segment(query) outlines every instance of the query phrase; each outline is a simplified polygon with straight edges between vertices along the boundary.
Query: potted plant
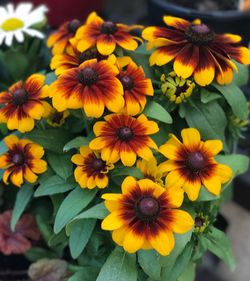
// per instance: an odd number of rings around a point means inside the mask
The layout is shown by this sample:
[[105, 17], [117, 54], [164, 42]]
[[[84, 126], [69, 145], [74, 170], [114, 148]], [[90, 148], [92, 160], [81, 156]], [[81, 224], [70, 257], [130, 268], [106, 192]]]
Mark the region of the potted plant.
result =
[[[243, 123], [248, 117], [248, 108], [246, 99], [240, 88], [248, 80], [248, 72], [245, 64], [250, 64], [250, 51], [245, 47], [238, 46], [240, 36], [228, 34], [216, 34], [204, 23], [199, 20], [193, 22], [170, 16], [164, 16], [165, 27], [144, 27], [136, 25], [129, 26], [104, 20], [93, 11], [83, 25], [74, 20], [64, 23], [46, 39], [52, 54], [51, 59], [45, 55], [48, 48], [40, 43], [37, 53], [49, 58], [49, 64], [42, 69], [37, 60], [33, 60], [34, 73], [18, 72], [3, 84], [0, 99], [1, 140], [0, 145], [1, 206], [0, 249], [3, 255], [22, 254], [33, 263], [27, 273], [32, 280], [98, 280], [158, 280], [180, 281], [187, 276], [194, 281], [196, 268], [207, 249], [234, 268], [235, 263], [227, 234], [217, 228], [216, 223], [219, 209], [231, 188], [232, 180], [248, 168], [248, 157], [234, 153], [233, 146], [240, 136], [242, 128], [235, 125], [235, 120], [240, 119]], [[38, 43], [43, 35], [34, 23], [26, 23], [18, 11], [35, 12], [27, 2], [15, 10], [13, 6], [8, 6], [1, 26], [5, 28], [1, 47], [3, 57], [13, 49], [24, 57], [29, 55], [31, 35], [38, 36]], [[133, 35], [134, 29], [143, 29], [140, 37]], [[44, 20], [44, 10], [38, 10], [40, 14], [35, 17]], [[7, 67], [14, 62], [5, 59], [1, 62]], [[9, 9], [16, 11], [15, 20], [8, 13]], [[23, 53], [23, 45], [27, 44], [27, 53]]]

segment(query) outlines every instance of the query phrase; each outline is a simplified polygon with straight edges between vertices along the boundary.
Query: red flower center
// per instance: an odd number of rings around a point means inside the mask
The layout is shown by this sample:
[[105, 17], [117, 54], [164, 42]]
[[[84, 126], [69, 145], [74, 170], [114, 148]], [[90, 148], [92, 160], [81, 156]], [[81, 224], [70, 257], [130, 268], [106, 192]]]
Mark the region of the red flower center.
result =
[[117, 137], [123, 141], [128, 141], [132, 139], [134, 134], [133, 135], [133, 131], [131, 130], [132, 129], [126, 126], [119, 128], [116, 130]]
[[128, 75], [126, 75], [122, 77], [121, 76], [120, 80], [123, 86], [124, 90], [131, 90], [134, 86], [134, 81], [132, 77]]
[[156, 217], [159, 213], [160, 209], [160, 206], [158, 202], [155, 198], [151, 197], [145, 197], [141, 199], [140, 199], [138, 203], [137, 204], [137, 215], [142, 219], [148, 219]]
[[106, 166], [106, 162], [101, 159], [96, 158], [96, 160], [95, 158], [92, 164], [93, 169], [96, 171], [98, 171], [98, 172], [103, 170]]
[[75, 33], [80, 26], [81, 26], [81, 22], [79, 20], [75, 19], [71, 21], [68, 25], [68, 29], [69, 33], [71, 33], [75, 34]]
[[17, 89], [12, 95], [13, 103], [16, 105], [22, 105], [26, 103], [29, 97], [29, 96], [28, 92], [24, 89]]
[[78, 78], [79, 82], [85, 85], [90, 86], [94, 84], [98, 81], [98, 74], [94, 69], [90, 67], [86, 67], [85, 69], [81, 70], [78, 74]]
[[214, 39], [214, 33], [207, 25], [203, 24], [198, 24], [200, 25], [192, 25], [185, 31], [186, 38], [189, 42], [200, 45], [204, 45], [209, 43], [210, 42]]
[[101, 27], [101, 32], [105, 34], [114, 34], [117, 30], [117, 25], [114, 23], [110, 21], [107, 21], [103, 23]]
[[17, 153], [13, 155], [12, 158], [12, 163], [13, 163], [18, 166], [20, 166], [24, 164], [25, 158], [23, 154], [21, 153]]
[[193, 170], [198, 171], [202, 170], [205, 166], [205, 159], [204, 155], [200, 152], [192, 152], [194, 153], [189, 154], [187, 161], [188, 166]]
[[203, 218], [199, 217], [195, 217], [195, 227], [202, 227], [205, 222], [205, 220]]

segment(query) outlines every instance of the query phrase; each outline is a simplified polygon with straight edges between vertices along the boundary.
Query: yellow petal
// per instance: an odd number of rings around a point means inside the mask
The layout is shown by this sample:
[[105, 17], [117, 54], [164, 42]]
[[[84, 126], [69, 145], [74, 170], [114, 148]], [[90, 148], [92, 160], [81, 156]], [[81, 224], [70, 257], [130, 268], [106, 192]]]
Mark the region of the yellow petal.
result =
[[184, 198], [184, 192], [182, 188], [178, 187], [174, 187], [170, 188], [166, 188], [166, 192], [167, 196], [169, 202], [173, 208], [178, 208], [182, 205]]
[[173, 250], [175, 242], [174, 237], [172, 232], [164, 229], [165, 230], [160, 230], [156, 235], [152, 235], [149, 240], [149, 241], [153, 248], [163, 256], [169, 255], [172, 250]]
[[[106, 142], [102, 137], [98, 137], [94, 139], [89, 143], [89, 146], [92, 151], [93, 150], [100, 150], [106, 146]], [[106, 160], [105, 158], [104, 160]]]
[[195, 182], [191, 182], [188, 180], [187, 179], [183, 185], [183, 188], [184, 190], [187, 194], [190, 201], [194, 201], [197, 200], [200, 192], [201, 187], [201, 183], [200, 180], [194, 181]]
[[214, 156], [218, 154], [223, 148], [223, 144], [221, 140], [209, 140], [204, 142], [204, 147], [208, 152], [210, 154]]
[[158, 168], [160, 171], [161, 172], [163, 173], [178, 169], [179, 168], [177, 164], [176, 165], [176, 161], [172, 160], [168, 160], [160, 164]]
[[4, 141], [6, 145], [9, 149], [13, 149], [13, 148], [19, 141], [18, 137], [15, 135], [10, 135], [6, 137], [5, 136]]
[[131, 176], [127, 176], [122, 183], [121, 190], [122, 188], [122, 193], [125, 194], [131, 193], [129, 192], [137, 186], [137, 182], [135, 178]]
[[114, 230], [119, 228], [123, 226], [124, 222], [123, 221], [120, 217], [120, 212], [116, 211], [114, 212], [113, 212], [104, 219], [101, 225], [101, 228], [104, 230]]
[[9, 165], [8, 157], [5, 153], [4, 155], [1, 155], [0, 158], [0, 169], [4, 169], [5, 168]]
[[182, 187], [186, 179], [185, 178], [185, 177], [180, 174], [179, 170], [174, 170], [176, 171], [172, 171], [167, 175], [166, 180], [166, 187], [170, 188], [175, 187]]
[[104, 177], [97, 177], [95, 178], [96, 184], [98, 188], [103, 188], [107, 187], [109, 181], [108, 176], [105, 175]]
[[31, 154], [32, 154], [34, 158], [38, 158], [38, 159], [42, 158], [45, 152], [42, 146], [41, 146], [37, 144], [32, 143], [30, 144], [29, 145]]
[[31, 183], [35, 183], [37, 180], [38, 176], [33, 173], [30, 168], [26, 166], [24, 170], [24, 177], [27, 182]]
[[131, 149], [126, 149], [128, 150], [121, 150], [120, 155], [121, 156], [121, 160], [124, 166], [132, 167], [135, 164], [136, 160], [136, 156], [135, 152]]
[[194, 224], [194, 221], [190, 214], [182, 210], [172, 210], [171, 213], [171, 220], [172, 218], [171, 228], [173, 231], [174, 232], [179, 234], [183, 234], [189, 231], [193, 228]]
[[159, 147], [159, 152], [165, 156], [166, 157], [170, 159], [178, 159], [178, 152], [182, 147], [183, 146], [181, 142], [172, 134], [170, 134], [170, 139], [164, 144]]
[[13, 170], [15, 171], [11, 174], [10, 179], [10, 180], [15, 186], [20, 187], [21, 187], [21, 186], [23, 183], [23, 173], [21, 168], [19, 169], [18, 170], [18, 171]]
[[84, 163], [84, 159], [82, 155], [80, 154], [75, 154], [77, 155], [73, 155], [71, 159], [72, 162], [77, 165], [83, 165]]
[[112, 238], [114, 241], [116, 243], [121, 246], [123, 245], [123, 243], [125, 236], [127, 232], [128, 231], [126, 227], [121, 227], [121, 228], [114, 230], [112, 234]]
[[31, 161], [31, 167], [30, 167], [33, 172], [39, 174], [44, 173], [47, 169], [47, 163], [43, 160], [39, 159], [35, 159]]
[[134, 230], [130, 230], [125, 236], [123, 243], [124, 250], [130, 253], [134, 253], [140, 249], [141, 249], [143, 244], [144, 244], [144, 233], [137, 234]]
[[200, 134], [198, 130], [194, 128], [189, 128], [187, 129], [183, 129], [181, 132], [182, 137], [184, 145], [188, 147], [193, 148], [199, 146], [200, 144], [201, 139], [200, 138]]
[[221, 189], [221, 183], [218, 177], [214, 176], [211, 177], [203, 178], [202, 181], [204, 185], [208, 190], [208, 191], [217, 196], [220, 195]]
[[107, 200], [114, 201], [118, 201], [123, 198], [123, 195], [121, 194], [106, 193], [104, 193], [106, 194], [103, 194], [101, 198]]
[[20, 120], [19, 121], [18, 126], [18, 130], [22, 133], [31, 131], [34, 127], [35, 122], [34, 121], [32, 118], [26, 117], [28, 118], [23, 118]]
[[230, 167], [226, 166], [228, 165], [218, 164], [216, 167], [215, 173], [218, 178], [220, 179], [221, 183], [225, 183], [229, 181], [232, 177], [233, 176], [233, 172]]

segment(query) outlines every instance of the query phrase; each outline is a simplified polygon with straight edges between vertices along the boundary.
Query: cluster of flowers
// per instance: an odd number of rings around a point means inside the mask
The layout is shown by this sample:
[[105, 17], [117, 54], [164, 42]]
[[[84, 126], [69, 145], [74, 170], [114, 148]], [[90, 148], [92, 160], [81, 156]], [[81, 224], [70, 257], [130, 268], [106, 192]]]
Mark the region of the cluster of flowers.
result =
[[[102, 229], [112, 231], [113, 240], [127, 251], [133, 253], [140, 249], [154, 249], [162, 255], [168, 255], [174, 247], [174, 233], [184, 233], [192, 229], [194, 221], [189, 213], [180, 209], [186, 193], [190, 201], [197, 200], [202, 185], [215, 196], [220, 194], [222, 185], [232, 179], [232, 171], [228, 166], [218, 163], [214, 157], [223, 149], [222, 140], [210, 140], [202, 141], [199, 131], [193, 127], [181, 130], [182, 142], [172, 133], [166, 143], [158, 147], [150, 136], [159, 132], [158, 123], [150, 120], [142, 113], [147, 102], [147, 96], [154, 96], [154, 90], [151, 79], [147, 78], [142, 67], [135, 64], [129, 56], [117, 56], [123, 50], [135, 51], [142, 39], [130, 34], [134, 29], [143, 28], [139, 26], [128, 26], [105, 21], [93, 12], [83, 25], [77, 19], [66, 23], [48, 39], [48, 44], [52, 49], [53, 57], [50, 65], [58, 77], [51, 85], [46, 85], [44, 74], [34, 74], [25, 81], [19, 81], [0, 94], [0, 123], [6, 123], [9, 130], [17, 130], [22, 133], [33, 130], [36, 120], [46, 118], [51, 125], [61, 126], [69, 114], [69, 110], [82, 109], [86, 118], [104, 118], [94, 123], [93, 129], [95, 136], [88, 145], [80, 147], [80, 154], [73, 155], [72, 162], [77, 166], [74, 173], [75, 179], [82, 188], [106, 188], [109, 184], [109, 173], [119, 161], [125, 166], [131, 167], [136, 165], [144, 175], [144, 179], [138, 180], [130, 176], [123, 181], [120, 194], [108, 193], [101, 195], [110, 214], [102, 221]], [[163, 66], [173, 61], [173, 70], [161, 77], [163, 93], [173, 102], [179, 103], [189, 96], [197, 83], [201, 87], [211, 84], [215, 78], [219, 84], [231, 83], [233, 76], [233, 72], [237, 67], [232, 59], [244, 64], [250, 64], [250, 52], [247, 48], [235, 46], [240, 40], [239, 36], [230, 34], [218, 35], [198, 20], [191, 22], [179, 18], [167, 16], [163, 18], [168, 27], [148, 27], [143, 30], [142, 37], [148, 41], [148, 49], [155, 48], [150, 58], [150, 65]], [[27, 139], [19, 139], [15, 134], [5, 138], [5, 142], [9, 150], [0, 157], [0, 169], [6, 169], [3, 176], [5, 184], [11, 183], [19, 187], [26, 181], [32, 183], [37, 182], [37, 175], [46, 172], [47, 164], [42, 158], [45, 152], [43, 148]], [[165, 161], [158, 163], [155, 157], [158, 152], [165, 157]]]

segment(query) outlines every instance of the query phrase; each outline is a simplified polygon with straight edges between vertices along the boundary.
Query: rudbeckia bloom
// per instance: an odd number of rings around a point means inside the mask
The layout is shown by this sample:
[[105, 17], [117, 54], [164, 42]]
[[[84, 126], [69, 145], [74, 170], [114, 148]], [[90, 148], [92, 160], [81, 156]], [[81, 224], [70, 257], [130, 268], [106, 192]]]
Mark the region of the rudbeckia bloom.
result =
[[4, 41], [7, 46], [11, 46], [12, 42], [13, 42], [14, 38], [19, 42], [23, 42], [25, 34], [26, 34], [32, 37], [44, 38], [44, 34], [32, 27], [32, 26], [45, 20], [45, 14], [48, 10], [46, 6], [42, 5], [32, 10], [33, 6], [31, 3], [20, 3], [15, 10], [13, 4], [9, 4], [5, 7], [0, 7], [0, 46]]
[[114, 165], [105, 161], [100, 158], [98, 153], [91, 150], [88, 146], [80, 147], [80, 154], [73, 155], [71, 161], [77, 165], [74, 174], [76, 180], [82, 188], [87, 188], [92, 189], [96, 187], [101, 188], [106, 188], [109, 182], [108, 172], [113, 169], [114, 169]]
[[121, 161], [125, 166], [132, 166], [135, 164], [137, 156], [147, 160], [152, 159], [153, 154], [150, 148], [158, 149], [156, 143], [147, 135], [156, 134], [159, 130], [157, 123], [153, 121], [148, 120], [144, 114], [140, 115], [137, 119], [125, 114], [111, 114], [104, 117], [105, 121], [100, 121], [95, 123], [93, 130], [97, 138], [91, 141], [89, 145], [92, 150], [101, 150], [102, 159], [113, 164], [121, 159]]
[[77, 30], [75, 38], [78, 42], [77, 47], [80, 52], [83, 52], [92, 47], [96, 45], [98, 52], [104, 55], [109, 55], [113, 53], [117, 45], [124, 49], [129, 50], [135, 50], [139, 44], [134, 40], [139, 38], [132, 36], [129, 32], [134, 29], [138, 28], [138, 26], [128, 26], [123, 24], [115, 23], [109, 21], [105, 21], [94, 12], [92, 12], [88, 17], [85, 25], [82, 26]]
[[157, 165], [157, 161], [155, 157], [152, 157], [151, 159], [147, 161], [148, 160], [141, 159], [137, 161], [136, 166], [143, 174], [144, 176], [144, 178], [150, 179], [155, 182], [161, 185], [163, 185], [163, 181], [162, 180], [163, 174]]
[[0, 93], [0, 104], [3, 108], [0, 108], [0, 123], [7, 123], [8, 130], [12, 130], [16, 129], [23, 133], [24, 132], [31, 131], [34, 127], [35, 124], [34, 119], [39, 120], [43, 117], [47, 117], [51, 109], [50, 105], [46, 101], [42, 100], [48, 96], [48, 86], [44, 84], [45, 80], [45, 76], [40, 74], [33, 74], [25, 81], [20, 81], [14, 84], [6, 91]]
[[236, 45], [241, 41], [241, 37], [233, 34], [216, 34], [206, 25], [199, 20], [192, 22], [179, 18], [170, 16], [164, 16], [164, 21], [168, 27], [149, 27], [144, 30], [142, 34], [143, 38], [149, 41], [148, 46], [150, 48], [156, 47], [149, 60], [151, 65], [164, 65], [172, 61], [174, 62], [173, 67], [177, 75], [185, 79], [193, 75], [196, 83], [202, 86], [208, 85], [216, 78], [217, 82], [221, 84], [227, 84], [231, 82], [233, 78], [233, 70], [238, 70], [232, 59], [243, 64], [250, 64], [250, 51], [245, 47], [240, 47]]
[[106, 59], [112, 63], [116, 63], [116, 58], [114, 55], [106, 56], [101, 55], [96, 49], [91, 49], [87, 50], [84, 52], [79, 52], [74, 46], [70, 46], [63, 54], [58, 54], [56, 55], [52, 58], [50, 66], [52, 70], [55, 70], [56, 75], [59, 75], [66, 71], [66, 70], [80, 66], [85, 61], [93, 59], [97, 59], [98, 61], [102, 60], [106, 60]]
[[70, 114], [68, 110], [62, 111], [64, 112], [59, 112], [53, 108], [50, 113], [46, 120], [47, 120], [47, 123], [53, 127], [61, 127], [65, 122], [65, 121]]
[[183, 142], [182, 144], [174, 135], [170, 134], [170, 140], [160, 147], [159, 150], [163, 155], [170, 159], [159, 165], [162, 172], [168, 172], [166, 179], [166, 183], [167, 187], [182, 187], [191, 201], [197, 200], [200, 190], [202, 184], [208, 191], [215, 195], [219, 195], [221, 191], [221, 185], [229, 181], [232, 176], [232, 171], [228, 166], [217, 163], [213, 156], [217, 155], [222, 150], [223, 146], [221, 140], [210, 140], [203, 142], [201, 139], [199, 131], [193, 128], [188, 128], [181, 131]]
[[189, 231], [193, 228], [194, 222], [191, 216], [186, 211], [176, 209], [181, 206], [183, 199], [183, 191], [179, 188], [164, 188], [148, 179], [144, 179], [137, 181], [129, 175], [122, 183], [122, 194], [116, 194], [106, 193], [102, 197], [105, 201], [106, 208], [112, 213], [106, 217], [102, 223], [102, 229], [112, 231], [112, 237], [114, 241], [128, 252], [133, 253], [141, 249], [154, 249], [162, 255], [167, 255], [173, 250], [175, 242], [173, 233], [183, 234]]
[[124, 109], [121, 111], [130, 115], [136, 115], [142, 112], [146, 104], [147, 99], [147, 95], [153, 97], [154, 91], [151, 80], [145, 77], [144, 69], [140, 66], [138, 66], [130, 60], [124, 65], [119, 63], [119, 57], [118, 59], [118, 63], [120, 70], [118, 77], [123, 85], [124, 93], [124, 98], [125, 102]]
[[4, 141], [9, 150], [4, 154], [0, 156], [0, 169], [5, 169], [2, 180], [5, 184], [9, 184], [9, 181], [16, 186], [21, 187], [25, 179], [28, 183], [36, 183], [38, 176], [35, 174], [40, 174], [45, 172], [47, 168], [47, 163], [41, 159], [44, 154], [44, 149], [40, 145], [33, 143], [27, 139], [23, 139], [19, 140], [15, 135], [10, 135], [5, 138]]
[[47, 44], [49, 48], [52, 48], [52, 52], [54, 55], [57, 54], [61, 54], [68, 49], [71, 45], [69, 40], [73, 38], [75, 36], [77, 29], [81, 26], [81, 22], [79, 20], [73, 19], [75, 20], [65, 22], [65, 23], [61, 25], [59, 29], [51, 34], [48, 39]]
[[105, 60], [99, 62], [95, 59], [83, 62], [78, 68], [73, 68], [63, 73], [59, 77], [50, 87], [50, 92], [53, 99], [53, 106], [60, 112], [69, 109], [76, 109], [83, 108], [87, 117], [94, 117], [98, 118], [103, 115], [105, 107], [112, 112], [119, 112], [124, 105], [123, 92], [122, 84], [116, 76], [118, 73], [118, 69], [111, 63]]

